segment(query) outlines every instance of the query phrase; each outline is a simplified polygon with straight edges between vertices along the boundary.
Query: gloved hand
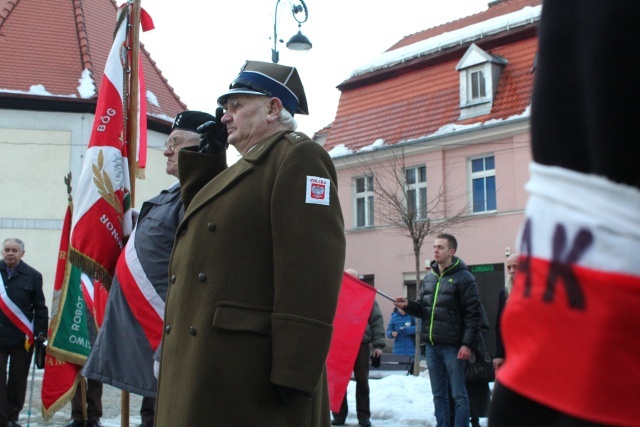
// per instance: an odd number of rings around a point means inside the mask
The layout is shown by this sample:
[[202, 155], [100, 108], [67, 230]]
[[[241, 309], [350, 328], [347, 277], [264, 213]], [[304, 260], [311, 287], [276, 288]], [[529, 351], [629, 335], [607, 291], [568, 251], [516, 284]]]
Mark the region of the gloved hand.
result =
[[314, 396], [310, 393], [283, 386], [272, 384], [274, 391], [279, 402], [284, 405], [288, 404], [291, 396], [295, 394], [300, 394], [309, 399]]
[[222, 108], [218, 107], [216, 110], [216, 117], [215, 121], [208, 121], [198, 127], [197, 131], [201, 134], [198, 152], [210, 154], [219, 154], [224, 152], [228, 148], [227, 135], [227, 127], [221, 120], [224, 113]]
[[154, 376], [157, 380], [159, 377], [159, 373], [160, 365], [159, 361], [154, 360], [153, 368]]

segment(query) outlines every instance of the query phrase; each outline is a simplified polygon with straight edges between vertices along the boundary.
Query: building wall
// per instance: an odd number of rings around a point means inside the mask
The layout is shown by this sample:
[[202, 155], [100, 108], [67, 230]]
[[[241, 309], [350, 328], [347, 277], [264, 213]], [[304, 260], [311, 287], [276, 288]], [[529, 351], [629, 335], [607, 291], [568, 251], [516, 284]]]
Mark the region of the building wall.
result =
[[[494, 128], [489, 132], [484, 130], [446, 137], [424, 143], [421, 148], [404, 149], [404, 161], [407, 166], [423, 164], [427, 165], [427, 199], [430, 200], [443, 188], [447, 213], [451, 215], [468, 206], [470, 198], [468, 159], [480, 155], [494, 155], [497, 196], [497, 211], [485, 214], [471, 214], [451, 232], [459, 241], [458, 255], [469, 265], [504, 263], [506, 247], [513, 253], [517, 252], [515, 245], [516, 236], [523, 219], [527, 195], [523, 187], [529, 178], [528, 165], [531, 159], [528, 121], [521, 122], [517, 125], [505, 124], [502, 129]], [[403, 281], [415, 278], [415, 260], [412, 243], [406, 232], [385, 225], [378, 215], [375, 219], [375, 226], [370, 228], [354, 228], [354, 200], [353, 177], [363, 175], [362, 166], [357, 166], [359, 155], [335, 161], [338, 172], [339, 195], [345, 220], [347, 247], [345, 268], [353, 268], [363, 275], [373, 275], [376, 288], [393, 297], [407, 294]], [[423, 276], [426, 272], [425, 260], [432, 259], [432, 246], [435, 236], [428, 236], [424, 241], [420, 255], [419, 267]], [[378, 295], [377, 299], [387, 322], [394, 306]], [[384, 150], [379, 155], [369, 154], [367, 159], [369, 170], [381, 170], [380, 165], [373, 165], [371, 159], [384, 157]], [[499, 290], [501, 283], [494, 288]]]
[[[67, 195], [64, 177], [71, 170], [73, 179], [72, 187], [75, 192], [82, 167], [83, 156], [89, 140], [93, 118], [92, 114], [36, 112], [30, 111], [2, 110], [0, 117], [0, 158], [2, 165], [0, 176], [0, 188], [2, 192], [0, 207], [0, 242], [9, 237], [18, 237], [26, 243], [24, 261], [43, 274], [45, 296], [49, 305], [53, 294], [53, 284], [63, 219], [67, 206]], [[153, 197], [176, 181], [175, 177], [167, 176], [165, 169], [166, 161], [162, 153], [167, 136], [151, 130], [148, 134], [149, 147], [145, 180], [136, 180], [134, 207], [139, 208], [143, 201]]]

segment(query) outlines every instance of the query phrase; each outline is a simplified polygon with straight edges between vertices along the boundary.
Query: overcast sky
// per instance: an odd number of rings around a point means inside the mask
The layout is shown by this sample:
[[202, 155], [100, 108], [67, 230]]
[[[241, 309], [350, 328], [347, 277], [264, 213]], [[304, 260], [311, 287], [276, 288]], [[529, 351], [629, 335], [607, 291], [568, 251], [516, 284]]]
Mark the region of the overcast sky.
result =
[[[153, 18], [156, 29], [142, 34], [141, 39], [169, 83], [189, 108], [213, 112], [216, 106], [215, 100], [228, 86], [246, 59], [270, 62], [273, 47], [274, 13], [278, 3], [278, 38], [286, 41], [297, 32], [297, 23], [292, 15], [290, 1], [242, 0], [232, 1], [186, 0], [171, 2], [163, 0], [149, 1], [142, 0], [142, 5]], [[313, 49], [304, 53], [287, 50], [284, 43], [278, 43], [281, 64], [297, 66], [306, 92], [310, 116], [296, 115], [300, 131], [312, 136], [314, 132], [331, 123], [335, 117], [340, 93], [335, 87], [347, 78], [354, 69], [369, 62], [405, 36], [487, 9], [488, 0], [407, 0], [403, 1], [363, 0], [305, 0], [308, 10], [308, 21], [302, 25], [302, 32], [313, 44]]]

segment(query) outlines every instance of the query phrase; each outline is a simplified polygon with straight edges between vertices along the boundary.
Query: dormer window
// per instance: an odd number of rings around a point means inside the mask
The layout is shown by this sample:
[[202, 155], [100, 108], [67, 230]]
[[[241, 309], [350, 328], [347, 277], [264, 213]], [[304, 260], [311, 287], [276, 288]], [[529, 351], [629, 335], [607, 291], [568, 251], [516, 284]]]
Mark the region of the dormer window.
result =
[[460, 106], [461, 112], [459, 120], [480, 116], [491, 112], [493, 100], [496, 93], [498, 84], [503, 69], [508, 60], [484, 51], [476, 45], [472, 43], [455, 68], [460, 74]]

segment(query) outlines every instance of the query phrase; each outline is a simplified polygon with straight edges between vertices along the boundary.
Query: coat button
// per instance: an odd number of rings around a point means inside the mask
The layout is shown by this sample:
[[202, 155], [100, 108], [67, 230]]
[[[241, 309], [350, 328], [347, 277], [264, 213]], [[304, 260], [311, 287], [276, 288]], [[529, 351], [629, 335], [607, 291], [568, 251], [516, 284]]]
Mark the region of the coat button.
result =
[[195, 336], [197, 332], [195, 328], [196, 327], [191, 326], [189, 331], [192, 336]]
[[199, 273], [198, 278], [199, 281], [201, 282], [205, 282], [206, 280], [206, 275], [203, 273]]
[[208, 223], [207, 227], [210, 232], [212, 232], [216, 230], [216, 228], [217, 228], [215, 223]]
[[169, 325], [168, 324], [165, 328], [165, 333], [168, 334], [171, 332], [171, 326]]
[[177, 279], [175, 275], [172, 275], [171, 278], [171, 282], [172, 284], [176, 282]]
[[185, 229], [181, 230], [180, 234], [181, 236], [185, 236], [187, 232], [187, 231], [186, 227]]

